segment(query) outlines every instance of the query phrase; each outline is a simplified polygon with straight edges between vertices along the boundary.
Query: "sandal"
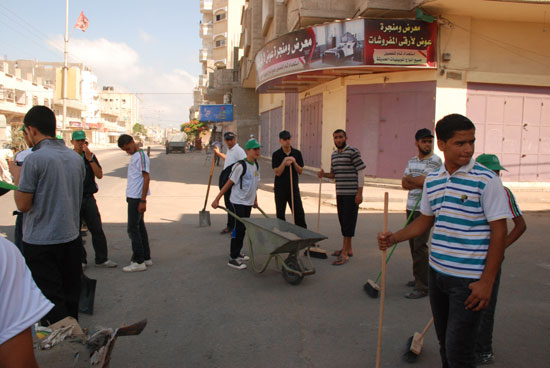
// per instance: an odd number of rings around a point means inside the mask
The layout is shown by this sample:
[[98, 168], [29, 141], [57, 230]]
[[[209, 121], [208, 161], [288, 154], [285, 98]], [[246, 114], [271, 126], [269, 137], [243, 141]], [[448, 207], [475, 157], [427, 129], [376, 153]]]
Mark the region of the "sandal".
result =
[[231, 232], [231, 230], [227, 228], [225, 228], [219, 233], [222, 234], [226, 234], [230, 232]]
[[347, 256], [340, 256], [331, 264], [334, 265], [343, 265], [349, 261], [349, 257]]
[[[336, 250], [338, 251], [334, 251], [331, 255], [336, 257], [340, 257], [342, 252], [342, 250]], [[353, 253], [348, 253], [348, 257], [353, 257]]]

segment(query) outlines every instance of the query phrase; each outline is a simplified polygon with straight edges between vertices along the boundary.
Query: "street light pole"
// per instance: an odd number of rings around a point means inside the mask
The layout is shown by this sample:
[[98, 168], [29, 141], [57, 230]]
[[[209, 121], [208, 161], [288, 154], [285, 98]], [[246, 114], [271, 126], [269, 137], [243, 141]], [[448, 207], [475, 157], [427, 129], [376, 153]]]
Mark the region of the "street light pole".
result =
[[68, 53], [68, 22], [69, 4], [69, 0], [66, 0], [65, 19], [65, 25], [64, 48], [64, 56], [63, 79], [63, 118], [62, 129], [65, 130], [67, 126], [67, 108], [66, 104], [67, 96], [67, 85]]

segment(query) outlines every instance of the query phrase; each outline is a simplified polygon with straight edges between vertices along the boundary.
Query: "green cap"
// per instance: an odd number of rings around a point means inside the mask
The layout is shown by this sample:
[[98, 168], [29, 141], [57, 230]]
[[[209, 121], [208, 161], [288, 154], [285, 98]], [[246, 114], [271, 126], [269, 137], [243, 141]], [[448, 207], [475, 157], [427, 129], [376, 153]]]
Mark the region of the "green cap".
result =
[[23, 124], [21, 128], [18, 130], [22, 131], [25, 131], [25, 125]]
[[16, 186], [3, 181], [0, 181], [0, 196], [1, 196], [5, 194], [10, 190], [16, 190], [19, 188]]
[[245, 150], [257, 148], [260, 148], [261, 146], [257, 140], [255, 139], [250, 139], [245, 145]]
[[86, 139], [86, 135], [84, 131], [80, 130], [79, 130], [72, 132], [72, 140], [82, 140]]
[[508, 171], [502, 166], [501, 166], [500, 162], [497, 156], [493, 154], [481, 154], [476, 158], [476, 162], [477, 162], [488, 168], [492, 170], [504, 170]]
[[56, 139], [61, 140], [63, 140], [63, 137], [62, 136], [58, 134], [57, 136], [56, 134]]

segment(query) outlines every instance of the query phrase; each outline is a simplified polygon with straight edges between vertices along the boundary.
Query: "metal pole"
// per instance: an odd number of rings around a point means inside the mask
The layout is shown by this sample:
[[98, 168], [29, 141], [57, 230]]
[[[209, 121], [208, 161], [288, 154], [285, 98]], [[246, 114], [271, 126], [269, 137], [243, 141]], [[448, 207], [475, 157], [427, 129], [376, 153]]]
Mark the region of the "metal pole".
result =
[[63, 121], [62, 128], [64, 131], [67, 127], [67, 108], [66, 104], [67, 94], [67, 85], [68, 53], [68, 22], [69, 4], [69, 0], [66, 0], [65, 19], [65, 25], [64, 48], [64, 56], [63, 79]]

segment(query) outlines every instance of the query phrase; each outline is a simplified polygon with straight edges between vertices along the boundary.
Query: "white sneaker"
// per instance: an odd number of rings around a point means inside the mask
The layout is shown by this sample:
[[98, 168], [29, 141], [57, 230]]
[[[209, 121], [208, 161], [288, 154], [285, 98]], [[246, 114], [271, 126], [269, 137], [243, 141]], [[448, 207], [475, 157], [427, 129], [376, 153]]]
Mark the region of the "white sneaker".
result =
[[145, 271], [147, 268], [145, 264], [146, 263], [139, 263], [131, 262], [130, 265], [123, 267], [122, 271], [123, 270], [125, 272], [136, 272]]
[[85, 270], [87, 268], [87, 264], [86, 263], [82, 263], [81, 265], [83, 270]]
[[230, 259], [228, 263], [228, 266], [236, 269], [242, 270], [247, 268], [248, 267], [237, 259]]
[[95, 264], [95, 267], [102, 268], [113, 268], [117, 267], [117, 263], [113, 262], [115, 261], [108, 260], [104, 262], [99, 264]]
[[241, 253], [237, 259], [237, 260], [241, 262], [248, 261], [250, 260], [249, 256], [242, 254]]
[[151, 259], [146, 260], [144, 261], [145, 265], [149, 267], [153, 265], [153, 263]]

